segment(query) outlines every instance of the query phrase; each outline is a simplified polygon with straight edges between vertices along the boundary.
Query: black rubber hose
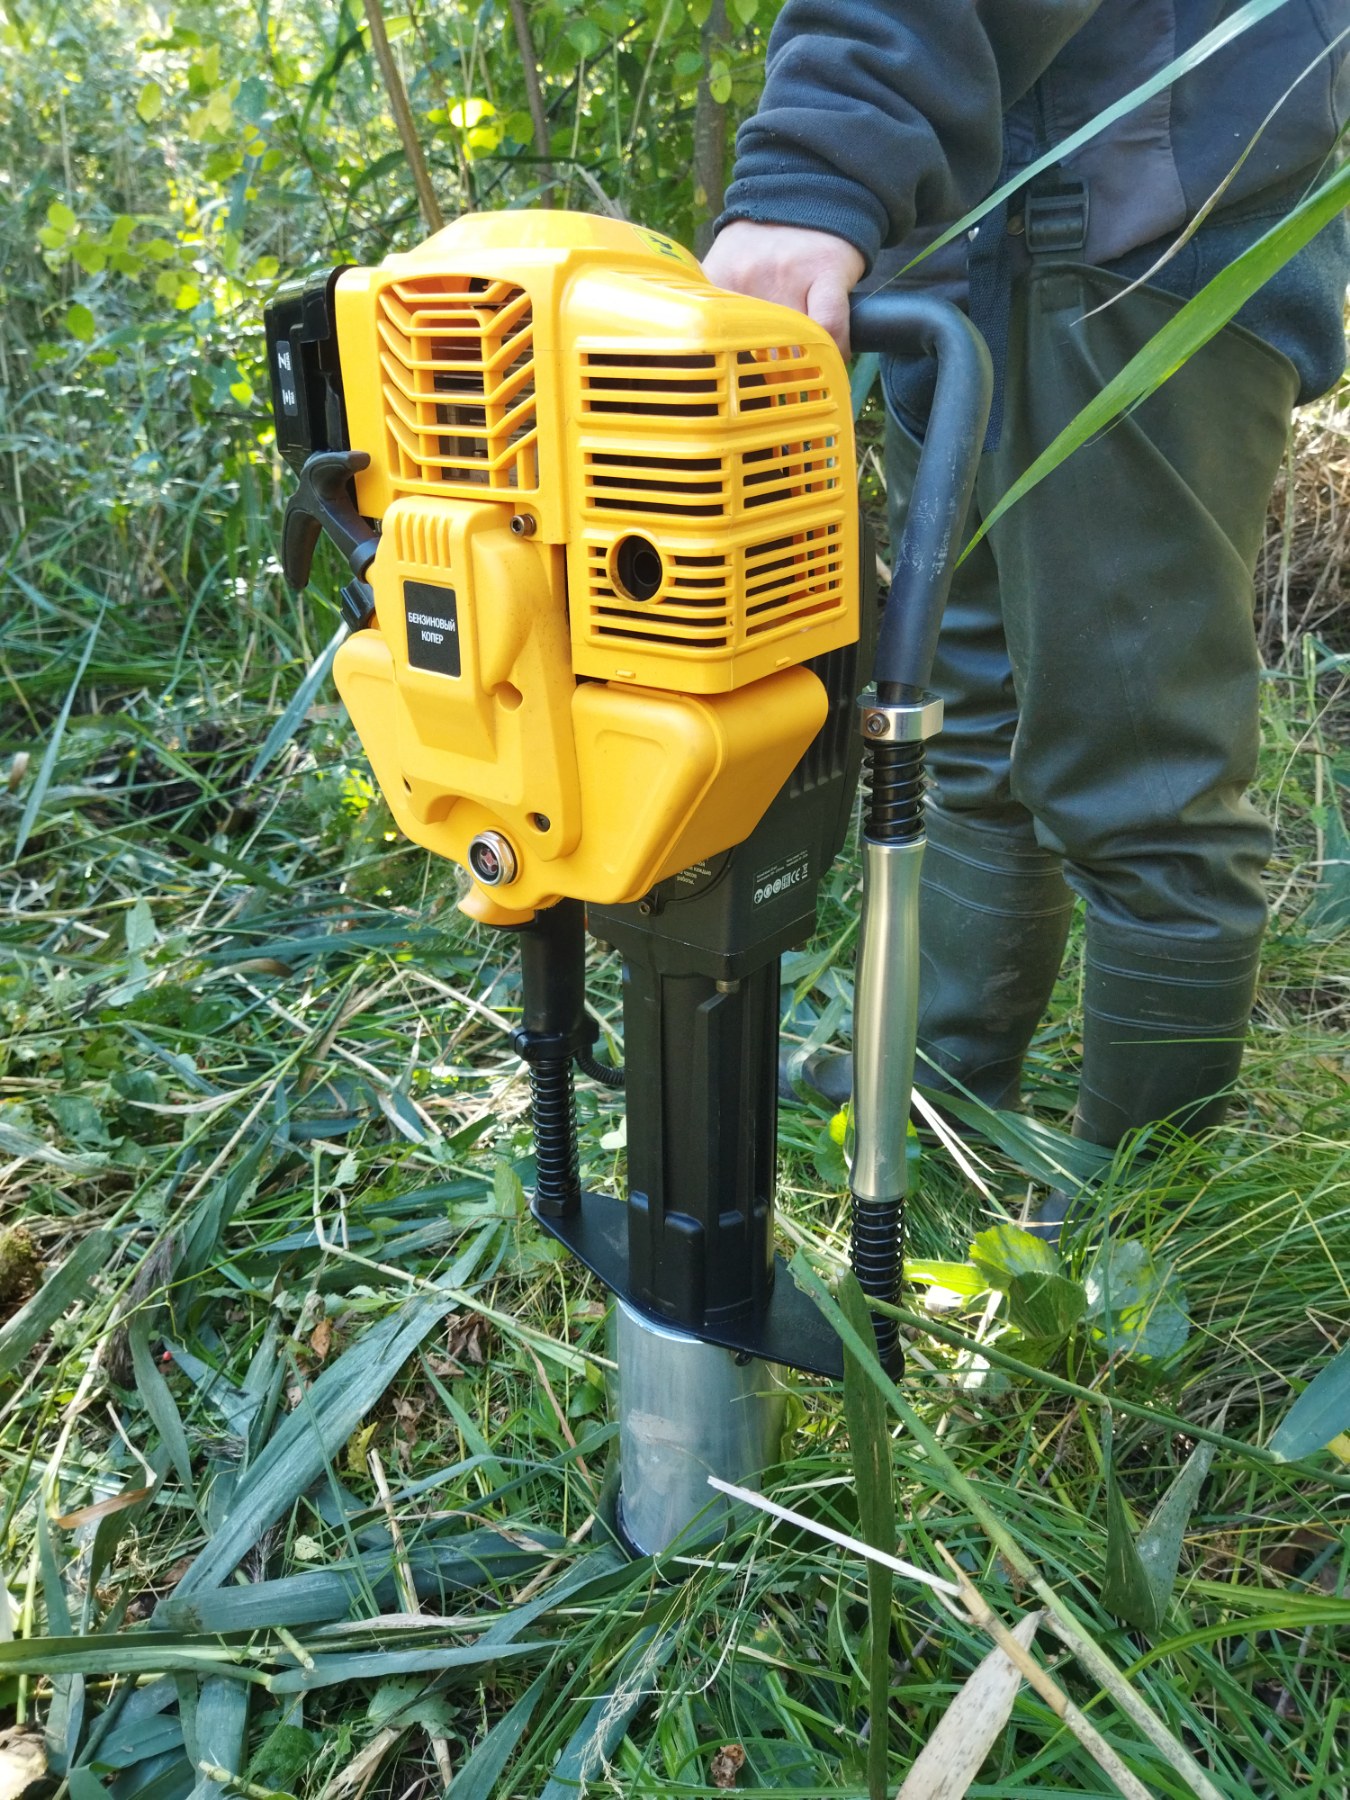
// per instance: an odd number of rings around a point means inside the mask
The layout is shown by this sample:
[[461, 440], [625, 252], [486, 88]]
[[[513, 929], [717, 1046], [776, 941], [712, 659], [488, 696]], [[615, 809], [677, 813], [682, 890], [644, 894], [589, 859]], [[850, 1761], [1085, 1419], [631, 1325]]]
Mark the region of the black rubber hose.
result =
[[[900, 544], [893, 548], [893, 575], [890, 599], [884, 611], [874, 666], [880, 702], [891, 705], [926, 689], [931, 673], [941, 620], [981, 454], [992, 393], [992, 368], [987, 347], [970, 320], [951, 303], [913, 291], [887, 291], [862, 297], [851, 308], [850, 331], [853, 351], [935, 358], [937, 367], [936, 387]], [[895, 410], [883, 370], [883, 388], [889, 409]]]
[[585, 1075], [612, 1090], [621, 1090], [625, 1084], [625, 1071], [623, 1067], [598, 1061], [590, 1051], [577, 1052], [575, 1059], [577, 1068]]
[[531, 1063], [529, 1071], [537, 1173], [534, 1204], [537, 1211], [551, 1217], [566, 1217], [575, 1213], [580, 1204], [579, 1162], [571, 1058], [547, 1058]]

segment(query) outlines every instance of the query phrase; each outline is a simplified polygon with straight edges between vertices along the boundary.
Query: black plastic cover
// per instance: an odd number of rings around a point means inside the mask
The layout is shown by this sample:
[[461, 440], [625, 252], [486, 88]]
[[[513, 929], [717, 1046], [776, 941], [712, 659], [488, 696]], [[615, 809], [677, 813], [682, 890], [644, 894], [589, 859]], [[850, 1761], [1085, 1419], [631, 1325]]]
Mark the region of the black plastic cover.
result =
[[335, 323], [334, 290], [339, 276], [351, 265], [344, 265], [283, 291], [263, 313], [278, 450], [298, 475], [310, 455], [315, 452], [350, 449], [345, 411]]

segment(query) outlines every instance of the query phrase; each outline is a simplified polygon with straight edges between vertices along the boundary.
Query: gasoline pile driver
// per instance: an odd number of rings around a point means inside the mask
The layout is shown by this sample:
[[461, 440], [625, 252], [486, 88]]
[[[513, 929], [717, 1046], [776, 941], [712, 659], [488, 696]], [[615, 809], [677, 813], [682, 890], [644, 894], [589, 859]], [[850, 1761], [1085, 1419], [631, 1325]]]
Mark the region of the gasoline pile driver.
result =
[[[689, 253], [659, 234], [616, 220], [543, 211], [471, 215], [379, 267], [338, 269], [280, 297], [266, 315], [278, 447], [300, 478], [283, 526], [284, 574], [303, 587], [321, 531], [348, 560], [335, 679], [398, 825], [409, 838], [467, 871], [466, 913], [519, 935], [523, 1000], [514, 1045], [529, 1067], [536, 1158], [535, 1217], [615, 1295], [621, 1533], [644, 1554], [703, 1540], [727, 1523], [707, 1475], [753, 1484], [779, 1454], [786, 1367], [838, 1375], [841, 1345], [774, 1253], [780, 955], [813, 931], [819, 885], [842, 845], [864, 767], [863, 908], [854, 1005], [853, 1264], [865, 1294], [894, 1302], [900, 1281], [908, 1106], [915, 1058], [918, 870], [923, 846], [923, 753], [942, 711], [925, 686], [989, 404], [988, 355], [966, 318], [947, 304], [895, 291], [854, 304], [854, 348], [936, 358], [936, 394], [888, 601], [878, 620], [873, 555], [858, 510], [847, 371], [825, 331], [789, 310], [712, 288]], [[585, 932], [622, 956], [628, 1196], [584, 1192], [579, 1182], [573, 1067], [601, 1075], [585, 993]], [[900, 1356], [894, 1320], [876, 1315], [879, 1351], [893, 1370]]]

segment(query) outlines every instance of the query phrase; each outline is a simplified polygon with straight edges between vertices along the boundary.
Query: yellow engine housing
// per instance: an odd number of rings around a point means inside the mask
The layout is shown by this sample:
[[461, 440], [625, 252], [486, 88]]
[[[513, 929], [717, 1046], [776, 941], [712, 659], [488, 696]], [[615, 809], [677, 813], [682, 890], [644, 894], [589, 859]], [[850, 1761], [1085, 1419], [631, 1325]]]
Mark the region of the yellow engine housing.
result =
[[556, 212], [467, 215], [411, 252], [339, 277], [334, 303], [350, 443], [372, 459], [355, 483], [359, 510], [383, 526], [371, 571], [377, 618], [338, 651], [336, 679], [400, 826], [414, 840], [463, 864], [473, 836], [494, 829], [512, 844], [518, 873], [510, 884], [471, 892], [466, 909], [499, 923], [518, 922], [561, 896], [611, 903], [636, 899], [662, 877], [742, 840], [755, 826], [825, 717], [824, 689], [802, 663], [857, 639], [859, 583], [853, 440], [846, 371], [828, 335], [795, 312], [712, 288], [688, 253], [667, 239], [621, 221]]

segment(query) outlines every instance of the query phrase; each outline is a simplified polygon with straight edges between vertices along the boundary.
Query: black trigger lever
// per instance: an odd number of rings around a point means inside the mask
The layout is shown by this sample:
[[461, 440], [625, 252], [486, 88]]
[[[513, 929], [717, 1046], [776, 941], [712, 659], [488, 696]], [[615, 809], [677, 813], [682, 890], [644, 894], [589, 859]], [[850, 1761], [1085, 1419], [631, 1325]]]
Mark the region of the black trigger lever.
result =
[[284, 577], [292, 588], [301, 589], [308, 583], [313, 555], [320, 533], [326, 533], [346, 558], [359, 583], [378, 549], [378, 535], [358, 511], [350, 479], [369, 466], [370, 456], [362, 451], [324, 450], [309, 455], [302, 468], [298, 487], [286, 506], [283, 531], [282, 562]]

